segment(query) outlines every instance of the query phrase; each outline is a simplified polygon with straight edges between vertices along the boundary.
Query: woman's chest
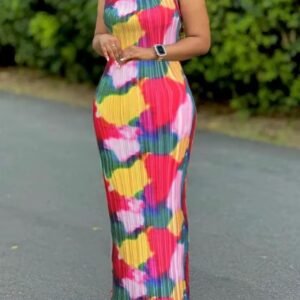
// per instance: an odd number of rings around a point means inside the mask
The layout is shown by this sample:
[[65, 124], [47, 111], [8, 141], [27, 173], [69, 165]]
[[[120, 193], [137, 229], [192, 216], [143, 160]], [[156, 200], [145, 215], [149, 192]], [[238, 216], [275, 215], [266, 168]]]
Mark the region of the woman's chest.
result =
[[166, 30], [171, 24], [179, 21], [179, 11], [177, 1], [179, 0], [105, 0], [104, 13], [104, 21], [110, 32], [113, 32], [115, 28], [120, 29], [125, 33], [129, 30], [153, 31], [159, 31]]

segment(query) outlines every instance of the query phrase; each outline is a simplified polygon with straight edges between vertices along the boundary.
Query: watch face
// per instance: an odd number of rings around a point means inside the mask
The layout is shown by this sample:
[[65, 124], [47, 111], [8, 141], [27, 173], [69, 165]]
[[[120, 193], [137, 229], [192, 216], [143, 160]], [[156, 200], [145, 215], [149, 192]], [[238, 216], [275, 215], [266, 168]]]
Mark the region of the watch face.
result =
[[166, 54], [165, 47], [164, 49], [163, 45], [156, 45], [156, 48], [158, 55], [165, 55]]

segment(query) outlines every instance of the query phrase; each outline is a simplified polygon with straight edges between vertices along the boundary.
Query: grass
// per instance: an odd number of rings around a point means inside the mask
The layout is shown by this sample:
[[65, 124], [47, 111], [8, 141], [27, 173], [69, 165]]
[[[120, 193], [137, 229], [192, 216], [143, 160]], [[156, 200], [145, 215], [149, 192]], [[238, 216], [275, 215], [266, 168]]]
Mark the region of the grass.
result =
[[[225, 106], [213, 104], [200, 104], [198, 107], [198, 128], [221, 133], [232, 136], [270, 143], [282, 146], [292, 147], [300, 149], [300, 120], [295, 117], [273, 117], [259, 116], [247, 118], [242, 117], [238, 114], [233, 112]], [[95, 88], [92, 84], [74, 83], [68, 83], [65, 79], [55, 76], [49, 76], [40, 71], [23, 68], [9, 67], [11, 68], [0, 68], [0, 90], [10, 92], [35, 96], [44, 99], [54, 101], [65, 102], [74, 105], [85, 107], [90, 107], [94, 98]]]

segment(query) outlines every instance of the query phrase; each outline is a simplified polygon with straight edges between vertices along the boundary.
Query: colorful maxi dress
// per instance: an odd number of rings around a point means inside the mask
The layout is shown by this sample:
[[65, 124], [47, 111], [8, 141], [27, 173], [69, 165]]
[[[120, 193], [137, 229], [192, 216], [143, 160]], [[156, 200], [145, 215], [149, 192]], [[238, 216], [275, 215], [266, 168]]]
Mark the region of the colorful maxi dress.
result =
[[[132, 60], [119, 68], [114, 60], [110, 60], [106, 65], [97, 87], [93, 104], [93, 122], [100, 155], [108, 210], [111, 222], [112, 300], [190, 300], [189, 277], [189, 243], [186, 195], [187, 171], [197, 121], [196, 106], [187, 79], [183, 71], [180, 61]], [[119, 39], [123, 48], [133, 45], [144, 47], [150, 47], [157, 43], [172, 44], [180, 39], [181, 18], [177, 0], [105, 0], [104, 20], [109, 31]]]

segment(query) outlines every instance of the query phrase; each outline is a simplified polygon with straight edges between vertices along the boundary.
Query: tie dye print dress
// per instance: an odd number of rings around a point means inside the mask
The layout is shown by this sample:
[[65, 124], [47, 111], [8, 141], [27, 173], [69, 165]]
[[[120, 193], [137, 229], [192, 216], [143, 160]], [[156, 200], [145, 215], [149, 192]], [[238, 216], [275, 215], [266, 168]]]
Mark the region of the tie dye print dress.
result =
[[[106, 65], [97, 87], [93, 104], [93, 122], [100, 154], [107, 203], [111, 224], [112, 300], [190, 300], [189, 277], [189, 243], [186, 195], [187, 171], [197, 119], [195, 102], [185, 75], [179, 61], [135, 60], [129, 61], [119, 68], [112, 58]], [[178, 0], [105, 0], [104, 17], [105, 24], [111, 33], [120, 39], [122, 49], [131, 45], [150, 47], [155, 43], [170, 44], [179, 40], [181, 23]]]

